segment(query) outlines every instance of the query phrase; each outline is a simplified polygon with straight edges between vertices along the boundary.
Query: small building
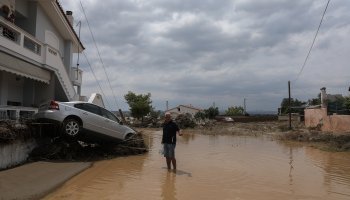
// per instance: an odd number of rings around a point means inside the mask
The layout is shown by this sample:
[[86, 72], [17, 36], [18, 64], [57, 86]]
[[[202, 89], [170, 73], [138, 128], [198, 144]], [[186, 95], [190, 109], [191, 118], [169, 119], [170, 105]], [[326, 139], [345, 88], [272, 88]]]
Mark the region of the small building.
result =
[[350, 132], [350, 114], [343, 114], [339, 112], [335, 112], [337, 110], [332, 110], [334, 106], [330, 106], [332, 101], [339, 99], [342, 95], [330, 95], [326, 94], [326, 88], [321, 88], [321, 105], [317, 106], [309, 107], [305, 109], [305, 126], [311, 128], [318, 128], [322, 131], [331, 132], [335, 134], [348, 133]]
[[193, 118], [195, 115], [195, 114], [201, 111], [202, 111], [202, 109], [194, 107], [191, 105], [178, 105], [178, 106], [167, 110], [164, 112], [169, 112], [173, 118], [176, 118], [178, 115], [183, 114], [190, 114]]

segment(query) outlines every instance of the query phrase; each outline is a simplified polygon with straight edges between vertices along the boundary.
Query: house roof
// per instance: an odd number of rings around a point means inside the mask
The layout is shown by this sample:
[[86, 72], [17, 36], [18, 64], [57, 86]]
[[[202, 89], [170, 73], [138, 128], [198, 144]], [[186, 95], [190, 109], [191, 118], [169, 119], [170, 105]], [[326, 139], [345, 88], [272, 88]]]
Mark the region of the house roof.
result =
[[82, 43], [79, 37], [75, 31], [71, 23], [69, 23], [69, 21], [66, 14], [65, 14], [64, 10], [61, 5], [60, 6], [59, 0], [56, 0], [56, 2], [60, 9], [62, 14], [63, 14], [70, 27], [73, 32], [75, 36], [78, 40], [83, 50], [85, 49], [85, 48]]
[[68, 19], [63, 9], [58, 0], [38, 0], [39, 4], [41, 5], [45, 12], [52, 21], [53, 23], [57, 28], [60, 33], [63, 37], [64, 39], [71, 40], [73, 43], [73, 50], [75, 53], [79, 53], [83, 51], [85, 49], [73, 27], [68, 20]]

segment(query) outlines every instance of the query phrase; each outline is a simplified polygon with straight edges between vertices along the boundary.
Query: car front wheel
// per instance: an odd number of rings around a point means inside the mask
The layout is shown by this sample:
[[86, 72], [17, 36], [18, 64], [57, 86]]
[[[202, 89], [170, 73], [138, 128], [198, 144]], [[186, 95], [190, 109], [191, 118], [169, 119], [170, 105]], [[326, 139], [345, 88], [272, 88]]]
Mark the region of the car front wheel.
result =
[[63, 126], [63, 133], [68, 136], [71, 137], [77, 137], [80, 132], [80, 125], [78, 121], [74, 119], [68, 119], [64, 121]]

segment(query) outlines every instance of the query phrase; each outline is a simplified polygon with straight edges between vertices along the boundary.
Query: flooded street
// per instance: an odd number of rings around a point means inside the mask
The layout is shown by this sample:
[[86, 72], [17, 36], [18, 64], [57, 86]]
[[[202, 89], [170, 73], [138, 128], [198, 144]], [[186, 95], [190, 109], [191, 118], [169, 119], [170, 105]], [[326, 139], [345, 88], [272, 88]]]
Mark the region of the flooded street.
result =
[[93, 167], [83, 172], [69, 181], [60, 188], [43, 199], [47, 199], [150, 199], [155, 200], [159, 199], [170, 200], [203, 199], [264, 200], [279, 200], [284, 199], [297, 200], [309, 200], [314, 199], [335, 200], [350, 199], [350, 153], [342, 153], [326, 152], [298, 144], [281, 142], [268, 137], [202, 135], [185, 132], [183, 137], [178, 137], [178, 143], [176, 147], [176, 154], [178, 166], [176, 173], [167, 171], [164, 158], [159, 154], [161, 135], [161, 131], [152, 133], [146, 142], [150, 145], [150, 152], [144, 155], [125, 157], [96, 162]]

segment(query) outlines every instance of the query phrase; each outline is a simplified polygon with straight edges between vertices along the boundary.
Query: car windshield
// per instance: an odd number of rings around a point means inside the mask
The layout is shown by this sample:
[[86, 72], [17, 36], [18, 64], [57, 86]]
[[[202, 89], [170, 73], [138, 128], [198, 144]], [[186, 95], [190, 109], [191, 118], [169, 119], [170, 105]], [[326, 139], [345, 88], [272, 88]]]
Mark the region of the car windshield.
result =
[[120, 123], [120, 121], [114, 114], [107, 110], [103, 108], [101, 108], [101, 115], [104, 117], [117, 122]]

